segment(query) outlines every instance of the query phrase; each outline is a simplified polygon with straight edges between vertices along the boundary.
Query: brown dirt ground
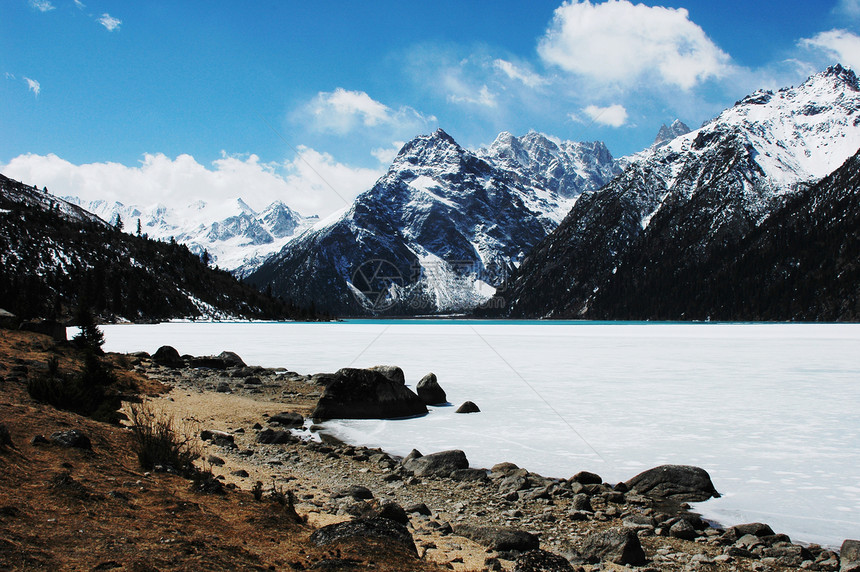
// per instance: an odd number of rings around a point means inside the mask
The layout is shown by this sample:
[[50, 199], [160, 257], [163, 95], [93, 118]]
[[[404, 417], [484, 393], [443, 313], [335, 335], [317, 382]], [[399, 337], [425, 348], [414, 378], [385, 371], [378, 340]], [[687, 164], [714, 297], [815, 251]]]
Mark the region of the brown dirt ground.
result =
[[[30, 377], [37, 374], [51, 356], [57, 357], [64, 372], [77, 368], [77, 354], [68, 344], [56, 344], [46, 336], [0, 329], [0, 422], [8, 428], [14, 448], [0, 448], [0, 569], [7, 570], [300, 570], [313, 568], [332, 570], [438, 570], [442, 568], [381, 544], [342, 544], [330, 550], [315, 547], [308, 541], [313, 526], [294, 523], [281, 506], [268, 501], [256, 502], [248, 491], [237, 490], [222, 496], [191, 492], [190, 481], [171, 474], [142, 472], [132, 451], [129, 430], [101, 423], [33, 401], [26, 392], [26, 381], [10, 375], [14, 366], [27, 365]], [[81, 430], [92, 440], [92, 451], [31, 444], [32, 437], [74, 428]], [[165, 388], [130, 371], [118, 371], [122, 386], [153, 396]], [[125, 359], [116, 355], [110, 359], [119, 365]]]

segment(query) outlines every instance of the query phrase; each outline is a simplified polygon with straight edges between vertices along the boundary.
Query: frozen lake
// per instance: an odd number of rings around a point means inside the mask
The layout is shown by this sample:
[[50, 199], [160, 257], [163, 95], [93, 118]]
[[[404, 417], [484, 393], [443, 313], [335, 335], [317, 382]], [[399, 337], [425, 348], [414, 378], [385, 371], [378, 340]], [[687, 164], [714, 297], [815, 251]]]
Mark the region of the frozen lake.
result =
[[106, 351], [155, 351], [160, 345], [172, 345], [182, 353], [198, 355], [235, 351], [248, 363], [309, 373], [393, 363], [403, 368], [410, 386], [432, 370], [454, 406], [471, 399], [483, 410], [477, 415], [455, 415], [453, 407], [432, 408], [429, 416], [410, 420], [328, 422], [329, 431], [347, 441], [380, 447], [402, 456], [415, 447], [424, 453], [453, 448], [463, 449], [473, 466], [488, 467], [505, 460], [550, 477], [568, 477], [581, 470], [594, 471], [613, 484], [650, 467], [666, 463], [698, 465], [708, 470], [722, 497], [696, 506], [706, 516], [727, 525], [761, 520], [797, 540], [838, 546], [843, 539], [860, 536], [860, 325], [766, 324], [683, 324], [484, 322], [359, 321], [343, 323], [185, 323], [104, 326]]

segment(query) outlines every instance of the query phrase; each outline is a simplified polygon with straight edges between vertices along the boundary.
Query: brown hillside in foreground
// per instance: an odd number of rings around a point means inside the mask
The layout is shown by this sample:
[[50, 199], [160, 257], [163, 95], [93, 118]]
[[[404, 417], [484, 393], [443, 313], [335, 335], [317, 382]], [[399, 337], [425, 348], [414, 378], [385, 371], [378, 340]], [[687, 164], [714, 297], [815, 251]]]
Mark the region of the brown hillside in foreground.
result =
[[[437, 570], [434, 566], [378, 545], [341, 545], [327, 551], [309, 544], [312, 527], [295, 524], [282, 506], [265, 499], [258, 503], [248, 491], [229, 491], [223, 496], [191, 492], [190, 480], [164, 473], [145, 473], [139, 469], [128, 429], [97, 422], [32, 401], [26, 391], [26, 376], [37, 375], [52, 355], [59, 358], [61, 371], [70, 368], [78, 359], [69, 345], [57, 345], [47, 337], [0, 329], [0, 423], [7, 427], [14, 447], [0, 447], [0, 570], [283, 570], [320, 568], [331, 570], [343, 569], [332, 560], [349, 561], [355, 570]], [[92, 450], [65, 448], [52, 444], [31, 444], [33, 437], [77, 428], [91, 439]], [[136, 381], [145, 392], [157, 391], [157, 384], [128, 372], [118, 372], [125, 383]]]

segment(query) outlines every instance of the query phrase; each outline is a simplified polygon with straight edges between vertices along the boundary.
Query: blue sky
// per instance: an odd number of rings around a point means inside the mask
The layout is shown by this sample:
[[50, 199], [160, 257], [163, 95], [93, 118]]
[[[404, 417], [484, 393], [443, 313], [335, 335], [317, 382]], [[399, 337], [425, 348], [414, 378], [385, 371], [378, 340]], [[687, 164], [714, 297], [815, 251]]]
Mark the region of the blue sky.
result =
[[528, 1], [403, 3], [386, 1], [313, 3], [295, 2], [107, 2], [64, 0], [5, 0], [0, 13], [0, 169], [4, 174], [49, 187], [52, 192], [143, 204], [202, 198], [214, 201], [241, 195], [257, 209], [278, 197], [305, 212], [328, 213], [367, 188], [381, 174], [402, 142], [440, 126], [467, 148], [490, 143], [502, 129], [521, 135], [533, 129], [568, 140], [604, 140], [616, 157], [649, 146], [661, 124], [680, 118], [694, 128], [754, 89], [796, 84], [834, 62], [860, 67], [860, 0], [807, 1], [593, 2]]

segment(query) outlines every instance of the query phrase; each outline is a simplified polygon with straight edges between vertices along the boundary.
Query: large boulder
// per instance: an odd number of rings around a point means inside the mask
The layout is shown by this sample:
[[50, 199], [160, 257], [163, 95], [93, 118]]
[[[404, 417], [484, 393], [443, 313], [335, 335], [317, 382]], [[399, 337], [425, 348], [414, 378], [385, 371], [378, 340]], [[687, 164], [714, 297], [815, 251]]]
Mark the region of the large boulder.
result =
[[324, 526], [313, 533], [310, 537], [311, 542], [318, 546], [328, 546], [339, 542], [352, 540], [363, 541], [370, 539], [394, 543], [400, 546], [413, 555], [417, 556], [417, 552], [412, 535], [405, 526], [388, 518], [378, 517], [361, 518], [350, 521]]
[[427, 414], [427, 408], [418, 396], [402, 383], [377, 370], [367, 369], [344, 368], [332, 375], [319, 378], [325, 384], [325, 388], [311, 416], [315, 420], [338, 419], [378, 419], [408, 417]]
[[846, 539], [841, 546], [840, 555], [840, 572], [860, 572], [860, 541], [856, 540]]
[[402, 466], [406, 469], [410, 471], [416, 476], [423, 477], [427, 476], [448, 477], [455, 471], [469, 468], [469, 463], [465, 454], [462, 450], [449, 450], [421, 456], [413, 456], [411, 455], [402, 461]]
[[585, 538], [580, 551], [583, 558], [588, 561], [593, 562], [608, 561], [616, 564], [625, 565], [640, 566], [646, 564], [646, 557], [636, 532], [629, 529], [609, 529], [590, 533]]
[[151, 357], [152, 361], [158, 365], [174, 368], [184, 367], [184, 363], [178, 351], [171, 346], [164, 345], [160, 347]]
[[701, 502], [713, 497], [718, 499], [720, 495], [716, 490], [709, 475], [705, 470], [698, 467], [681, 465], [663, 465], [645, 471], [625, 482], [629, 491], [655, 498], [665, 499], [680, 502]]
[[416, 388], [419, 398], [427, 405], [437, 405], [447, 403], [447, 397], [445, 391], [439, 386], [435, 373], [429, 373], [419, 381]]
[[454, 525], [454, 533], [474, 541], [479, 544], [500, 552], [524, 552], [539, 549], [539, 538], [533, 534], [522, 530], [506, 527], [484, 526], [465, 524]]

